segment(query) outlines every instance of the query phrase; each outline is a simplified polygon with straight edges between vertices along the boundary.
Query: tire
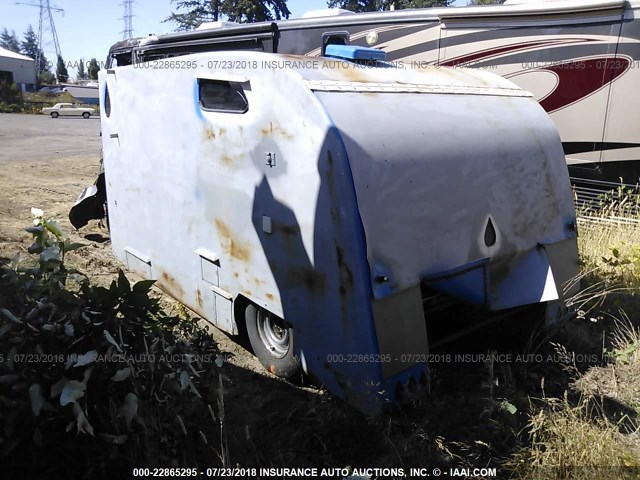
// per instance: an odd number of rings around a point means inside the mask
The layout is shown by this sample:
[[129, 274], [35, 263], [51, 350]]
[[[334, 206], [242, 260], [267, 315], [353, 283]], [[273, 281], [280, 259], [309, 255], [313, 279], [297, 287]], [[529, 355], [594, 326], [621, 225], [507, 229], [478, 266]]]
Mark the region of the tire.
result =
[[87, 119], [90, 118], [90, 114], [89, 112], [85, 112], [82, 114], [83, 118]]
[[58, 118], [59, 114], [58, 112], [53, 112], [50, 114], [52, 118]]
[[245, 317], [248, 337], [255, 355], [267, 371], [279, 377], [288, 379], [300, 373], [301, 369], [300, 360], [294, 353], [294, 342], [295, 338], [293, 328], [278, 317], [263, 309], [254, 305], [248, 305], [245, 311]]

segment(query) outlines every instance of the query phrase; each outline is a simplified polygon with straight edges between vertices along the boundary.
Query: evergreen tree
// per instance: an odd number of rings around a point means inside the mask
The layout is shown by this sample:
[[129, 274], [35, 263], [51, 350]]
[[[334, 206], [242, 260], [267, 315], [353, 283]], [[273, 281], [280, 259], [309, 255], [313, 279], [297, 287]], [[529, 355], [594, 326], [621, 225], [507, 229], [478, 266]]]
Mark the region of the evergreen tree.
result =
[[49, 85], [54, 84], [56, 79], [55, 75], [48, 70], [38, 73], [37, 80], [38, 85], [46, 84]]
[[96, 59], [92, 57], [88, 64], [87, 69], [87, 74], [89, 79], [92, 80], [97, 80], [98, 78], [98, 72], [100, 68]]
[[68, 72], [65, 64], [63, 59], [61, 55], [58, 55], [57, 59], [56, 72], [56, 76], [59, 83], [63, 83], [68, 81]]
[[468, 5], [489, 5], [500, 4], [504, 3], [505, 0], [469, 0], [467, 4]]
[[327, 4], [329, 8], [340, 8], [349, 10], [355, 12], [370, 12], [386, 10], [390, 10], [392, 3], [395, 9], [417, 8], [442, 7], [451, 5], [456, 0], [328, 0]]
[[80, 59], [77, 70], [77, 79], [80, 80], [86, 79], [87, 75], [85, 68], [83, 59]]
[[21, 44], [23, 54], [37, 61], [39, 56], [40, 64], [38, 74], [46, 72], [50, 72], [50, 68], [48, 64], [48, 61], [42, 51], [38, 49], [38, 39], [31, 25], [29, 25], [27, 30], [24, 35], [24, 39]]
[[20, 43], [14, 31], [12, 31], [10, 35], [8, 31], [5, 27], [0, 35], [0, 47], [7, 49], [16, 53], [20, 53]]
[[182, 9], [187, 11], [183, 13], [172, 13], [165, 21], [173, 22], [179, 25], [177, 30], [189, 30], [195, 28], [204, 22], [218, 21], [224, 17], [230, 21], [240, 22], [244, 23], [261, 21], [276, 20], [289, 17], [290, 13], [286, 5], [287, 0], [172, 0], [178, 10]]

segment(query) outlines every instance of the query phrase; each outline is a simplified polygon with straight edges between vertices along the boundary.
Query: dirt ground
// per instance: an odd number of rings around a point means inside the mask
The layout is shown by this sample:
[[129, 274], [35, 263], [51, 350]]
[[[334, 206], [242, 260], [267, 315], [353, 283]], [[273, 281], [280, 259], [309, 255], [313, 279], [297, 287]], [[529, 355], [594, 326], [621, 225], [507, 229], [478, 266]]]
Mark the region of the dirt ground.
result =
[[[270, 466], [312, 465], [316, 466], [467, 465], [499, 466], [502, 459], [521, 446], [517, 432], [524, 432], [531, 397], [541, 398], [553, 391], [559, 394], [566, 389], [568, 380], [558, 365], [501, 365], [494, 370], [493, 363], [445, 363], [433, 365], [431, 402], [372, 419], [361, 414], [317, 388], [284, 382], [266, 372], [242, 342], [238, 343], [212, 327], [210, 332], [228, 361], [223, 369], [225, 425], [232, 464]], [[56, 218], [73, 241], [85, 243], [87, 247], [69, 254], [67, 261], [98, 283], [109, 284], [122, 266], [112, 254], [107, 230], [94, 221], [79, 231], [73, 230], [66, 215], [84, 187], [93, 183], [99, 171], [100, 123], [98, 119], [55, 119], [34, 115], [0, 114], [0, 261], [25, 253], [32, 240], [24, 229], [32, 223], [31, 207], [35, 207]], [[461, 351], [487, 351], [477, 334]], [[501, 406], [504, 398], [518, 406], [516, 415], [506, 411]], [[492, 343], [499, 342], [499, 329], [493, 328], [486, 332]], [[177, 308], [177, 304], [164, 296], [167, 308]], [[592, 331], [588, 338], [603, 338]], [[130, 280], [138, 279], [131, 273]]]
[[[87, 247], [68, 254], [68, 263], [88, 275], [98, 283], [110, 283], [120, 269], [127, 270], [112, 254], [107, 229], [96, 221], [92, 221], [80, 230], [74, 230], [68, 219], [69, 210], [85, 186], [93, 184], [99, 172], [100, 139], [100, 119], [64, 118], [53, 119], [45, 116], [12, 114], [0, 114], [0, 258], [13, 258], [17, 253], [24, 257], [31, 242], [31, 236], [24, 229], [32, 224], [31, 207], [41, 208], [47, 216], [56, 218], [73, 241], [84, 243]], [[232, 364], [274, 378], [263, 369], [255, 357], [240, 345], [218, 330], [209, 329], [222, 350], [233, 354]], [[168, 308], [175, 308], [177, 303], [164, 294], [164, 299]], [[133, 282], [140, 279], [133, 273], [127, 272]]]
[[[100, 128], [99, 120], [54, 119], [32, 115], [0, 114], [0, 261], [5, 261], [19, 254], [25, 259], [32, 238], [24, 229], [32, 224], [31, 207], [41, 208], [48, 217], [55, 217], [72, 241], [84, 243], [87, 247], [68, 254], [66, 262], [91, 277], [96, 284], [109, 284], [117, 275], [118, 269], [123, 268], [132, 282], [140, 279], [126, 270], [112, 254], [107, 229], [94, 220], [78, 231], [73, 229], [68, 219], [69, 210], [86, 185], [91, 185], [99, 174]], [[209, 331], [226, 359], [222, 372], [224, 382], [225, 424], [231, 461], [245, 465], [267, 465], [274, 461], [279, 464], [292, 465], [298, 462], [312, 464], [316, 462], [316, 448], [308, 448], [309, 435], [307, 429], [318, 432], [324, 426], [328, 413], [366, 427], [365, 417], [320, 389], [306, 384], [293, 385], [277, 378], [266, 371], [248, 349], [246, 339], [229, 337], [212, 326]], [[338, 448], [339, 457], [346, 463], [362, 455], [360, 447], [350, 442], [350, 449]], [[331, 444], [344, 437], [339, 423], [321, 435], [324, 442]], [[169, 309], [179, 308], [177, 303], [154, 288], [157, 295], [163, 295], [163, 305]], [[289, 417], [295, 429], [288, 433], [282, 430], [282, 420]], [[289, 416], [295, 411], [305, 413], [300, 420]], [[325, 451], [323, 456], [337, 459]], [[377, 445], [380, 440], [371, 435]]]

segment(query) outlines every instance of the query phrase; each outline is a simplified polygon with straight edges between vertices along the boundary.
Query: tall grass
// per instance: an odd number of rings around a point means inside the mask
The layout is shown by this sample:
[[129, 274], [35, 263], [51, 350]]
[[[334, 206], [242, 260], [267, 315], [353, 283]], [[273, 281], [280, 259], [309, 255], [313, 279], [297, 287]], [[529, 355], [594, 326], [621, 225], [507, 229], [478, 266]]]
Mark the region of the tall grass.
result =
[[621, 308], [633, 319], [640, 317], [640, 305], [637, 298], [640, 291], [640, 193], [633, 192], [620, 189], [615, 193], [603, 198], [597, 207], [582, 207], [578, 209], [578, 218], [579, 234], [578, 241], [582, 266], [581, 280], [583, 289], [580, 307], [585, 310], [596, 308], [615, 313]]
[[579, 245], [582, 268], [580, 278], [583, 290], [573, 300], [574, 307], [579, 310], [585, 320], [587, 312], [592, 320], [601, 319], [605, 330], [609, 331], [608, 341], [603, 347], [604, 365], [592, 367], [582, 374], [575, 369], [569, 373], [573, 381], [563, 398], [534, 399], [526, 431], [529, 443], [511, 456], [504, 464], [518, 479], [601, 479], [618, 479], [637, 478], [640, 473], [640, 430], [638, 419], [640, 411], [640, 304], [637, 299], [640, 288], [640, 194], [620, 190], [603, 199], [597, 207], [582, 207], [578, 209]]

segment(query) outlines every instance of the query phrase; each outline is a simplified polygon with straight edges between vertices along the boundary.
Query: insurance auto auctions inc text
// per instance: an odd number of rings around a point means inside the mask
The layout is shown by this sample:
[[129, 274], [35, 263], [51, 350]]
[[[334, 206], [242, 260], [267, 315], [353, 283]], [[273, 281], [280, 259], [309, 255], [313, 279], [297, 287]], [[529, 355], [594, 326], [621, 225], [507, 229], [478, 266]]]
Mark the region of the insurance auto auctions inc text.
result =
[[271, 467], [257, 469], [257, 473], [260, 478], [280, 478], [295, 477], [299, 478], [310, 477], [322, 477], [348, 480], [363, 479], [383, 479], [420, 478], [430, 477], [435, 478], [446, 477], [454, 478], [493, 477], [497, 475], [496, 468], [449, 468], [445, 469], [424, 467], [412, 467], [408, 468], [402, 467], [395, 468], [379, 467], [345, 468], [293, 468]]

